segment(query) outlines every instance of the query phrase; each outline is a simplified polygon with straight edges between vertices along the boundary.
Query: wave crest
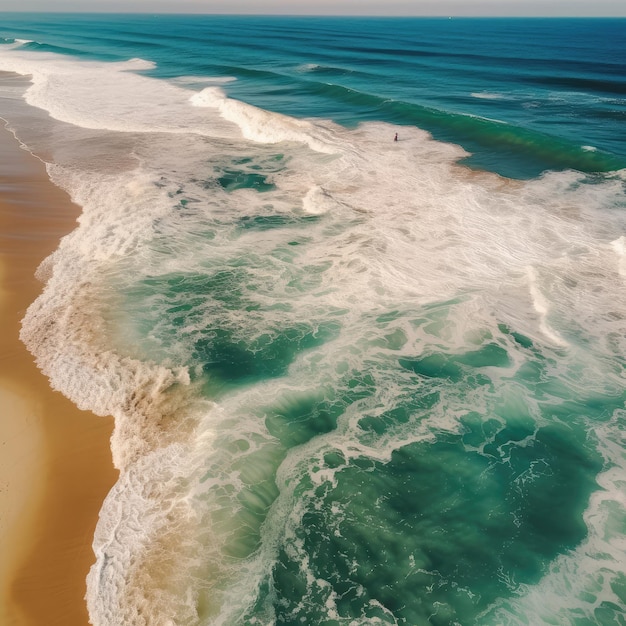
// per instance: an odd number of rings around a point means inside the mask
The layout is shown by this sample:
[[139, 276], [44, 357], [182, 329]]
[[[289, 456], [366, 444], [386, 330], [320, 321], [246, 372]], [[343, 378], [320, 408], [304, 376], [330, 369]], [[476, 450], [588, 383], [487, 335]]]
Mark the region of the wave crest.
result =
[[294, 141], [306, 144], [313, 150], [324, 153], [334, 153], [337, 149], [328, 134], [325, 138], [323, 127], [306, 120], [302, 120], [262, 109], [228, 97], [220, 87], [208, 87], [200, 92], [191, 96], [190, 101], [196, 107], [207, 107], [217, 109], [223, 118], [238, 125], [244, 137], [251, 140], [263, 143], [277, 143], [283, 141]]

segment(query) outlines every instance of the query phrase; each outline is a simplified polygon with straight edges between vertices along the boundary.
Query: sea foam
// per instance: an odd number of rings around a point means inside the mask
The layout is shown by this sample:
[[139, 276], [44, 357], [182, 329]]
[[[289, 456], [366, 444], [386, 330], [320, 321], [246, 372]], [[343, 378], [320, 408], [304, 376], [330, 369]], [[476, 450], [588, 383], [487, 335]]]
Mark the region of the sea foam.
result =
[[[411, 560], [394, 534], [395, 509], [386, 507], [385, 496], [397, 487], [387, 469], [424, 445], [433, 444], [433, 463], [452, 484], [512, 468], [515, 455], [529, 454], [570, 403], [619, 405], [621, 375], [611, 359], [623, 355], [623, 274], [623, 218], [615, 209], [622, 181], [613, 176], [589, 186], [579, 172], [554, 173], [526, 183], [469, 171], [456, 163], [468, 153], [414, 128], [369, 122], [350, 130], [324, 120], [298, 120], [237, 101], [214, 85], [198, 92], [132, 72], [149, 68], [142, 60], [112, 65], [9, 51], [0, 57], [2, 67], [34, 76], [25, 100], [51, 114], [33, 147], [50, 154], [50, 135], [66, 137], [49, 174], [84, 209], [78, 225], [40, 269], [46, 288], [25, 316], [21, 336], [52, 383], [80, 407], [116, 417], [112, 448], [120, 479], [103, 505], [94, 542], [96, 560], [88, 579], [88, 604], [93, 624], [212, 623], [274, 623], [282, 601], [275, 573], [296, 563], [289, 575], [303, 591], [288, 615], [339, 619], [345, 607], [331, 580], [335, 560], [322, 558], [325, 545], [368, 546], [387, 568], [390, 545], [402, 556], [402, 566], [432, 592], [455, 587], [432, 566], [421, 533], [407, 533]], [[593, 429], [604, 465], [598, 477], [604, 489], [593, 497], [583, 516], [590, 537], [570, 554], [557, 558], [538, 584], [519, 583], [503, 570], [499, 575], [519, 597], [489, 608], [508, 618], [546, 602], [557, 615], [563, 605], [586, 606], [582, 599], [605, 566], [615, 568], [607, 580], [618, 580], [619, 564], [589, 556], [620, 542], [610, 532], [622, 515], [619, 484], [624, 455], [612, 442], [620, 412]], [[341, 566], [356, 591], [357, 624], [395, 619], [379, 600], [367, 597], [367, 575], [356, 557]], [[542, 476], [540, 458], [511, 482], [515, 495]], [[479, 519], [454, 536], [462, 553], [474, 540]], [[564, 571], [585, 574], [582, 585], [565, 586]], [[382, 528], [375, 536], [358, 525], [377, 509], [369, 530]], [[434, 607], [411, 607], [415, 623]], [[585, 435], [588, 427], [572, 422], [565, 430]], [[612, 602], [615, 594], [605, 585], [597, 596]], [[459, 471], [446, 474], [448, 457]], [[452, 512], [460, 490], [447, 502]]]

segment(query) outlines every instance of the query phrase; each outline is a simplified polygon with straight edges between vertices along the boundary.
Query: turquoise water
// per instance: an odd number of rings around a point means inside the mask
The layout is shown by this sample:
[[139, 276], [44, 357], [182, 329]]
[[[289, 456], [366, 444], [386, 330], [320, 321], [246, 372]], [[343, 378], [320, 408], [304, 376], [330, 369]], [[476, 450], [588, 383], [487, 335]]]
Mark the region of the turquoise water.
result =
[[117, 420], [111, 450], [121, 478], [103, 505], [94, 541], [95, 563], [89, 575], [87, 601], [92, 624], [143, 624], [394, 624], [411, 625], [623, 624], [626, 617], [625, 293], [626, 261], [624, 20], [457, 20], [163, 16], [6, 16], [0, 28], [0, 69], [23, 75], [0, 78], [0, 114], [26, 147], [47, 161], [49, 174], [84, 209], [78, 226], [39, 270], [46, 288], [23, 320], [22, 338], [53, 385], [80, 406]]

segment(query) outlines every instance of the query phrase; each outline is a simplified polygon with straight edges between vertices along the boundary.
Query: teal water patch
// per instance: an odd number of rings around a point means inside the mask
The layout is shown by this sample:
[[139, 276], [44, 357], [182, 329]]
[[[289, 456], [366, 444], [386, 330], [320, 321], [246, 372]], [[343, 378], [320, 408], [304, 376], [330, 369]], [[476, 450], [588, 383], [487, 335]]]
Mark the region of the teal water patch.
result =
[[[270, 507], [279, 494], [275, 479], [276, 473], [285, 456], [285, 450], [276, 444], [260, 445], [258, 449], [246, 455], [249, 445], [248, 440], [239, 440], [233, 443], [240, 450], [232, 450], [233, 444], [227, 452], [231, 452], [235, 458], [234, 462], [220, 468], [222, 473], [226, 467], [235, 478], [232, 483], [227, 481], [213, 492], [216, 497], [217, 509], [212, 516], [214, 527], [220, 537], [226, 538], [223, 550], [227, 557], [235, 559], [244, 559], [251, 556], [261, 545], [262, 526], [266, 519]], [[211, 471], [204, 479], [209, 480], [216, 478]]]
[[287, 548], [281, 552], [273, 574], [274, 593], [282, 600], [275, 605], [278, 624], [298, 623], [303, 616], [311, 623], [335, 623], [328, 614], [329, 601], [335, 606], [337, 620], [380, 618], [381, 623], [417, 624], [469, 624], [496, 599], [511, 594], [520, 584], [537, 582], [555, 556], [577, 544], [586, 534], [581, 514], [593, 485], [593, 476], [599, 462], [581, 462], [580, 443], [556, 428], [538, 432], [531, 446], [517, 446], [508, 462], [495, 462], [487, 456], [466, 451], [460, 436], [448, 437], [433, 443], [412, 444], [395, 452], [390, 462], [385, 464], [363, 458], [336, 472], [336, 487], [318, 487], [296, 534], [310, 560], [307, 572]]
[[[442, 378], [454, 382], [459, 382], [464, 376], [467, 368], [496, 367], [507, 367], [511, 364], [508, 355], [505, 349], [497, 344], [489, 343], [478, 350], [456, 355], [454, 354], [435, 353], [416, 359], [400, 359], [401, 366], [427, 378]], [[478, 381], [489, 382], [487, 378], [479, 376]]]
[[284, 168], [284, 155], [279, 154], [259, 160], [249, 157], [243, 157], [233, 160], [231, 166], [216, 166], [214, 169], [218, 183], [224, 190], [230, 192], [240, 189], [252, 189], [261, 193], [275, 190], [276, 186], [271, 180], [271, 175]]
[[513, 330], [505, 324], [499, 324], [498, 327], [500, 331], [505, 335], [509, 335], [522, 347], [528, 349], [533, 348], [533, 344], [532, 340], [528, 337], [520, 333]]
[[298, 354], [320, 346], [337, 336], [340, 328], [339, 324], [331, 321], [314, 326], [304, 323], [273, 329], [252, 340], [241, 337], [241, 332], [222, 329], [210, 329], [205, 336], [194, 343], [194, 361], [202, 363], [204, 372], [211, 380], [211, 386], [220, 385], [237, 385], [285, 375], [289, 366]]
[[[308, 471], [299, 477], [293, 495], [302, 514], [279, 549], [273, 569], [253, 610], [259, 615], [270, 607], [277, 624], [316, 623], [324, 624], [365, 623], [419, 625], [478, 624], [490, 607], [504, 598], [515, 596], [524, 586], [539, 583], [557, 556], [568, 553], [587, 537], [583, 516], [603, 465], [594, 434], [594, 425], [607, 421], [624, 404], [625, 394], [584, 394], [554, 375], [555, 362], [540, 355], [526, 336], [502, 326], [502, 332], [513, 340], [509, 348], [524, 351], [527, 365], [511, 376], [511, 357], [501, 344], [487, 341], [482, 347], [459, 354], [433, 353], [423, 358], [396, 360], [399, 378], [408, 376], [392, 408], [369, 414], [365, 407], [382, 392], [377, 370], [383, 363], [372, 362], [370, 372], [347, 371], [331, 388], [308, 394], [287, 394], [265, 411], [267, 428], [287, 448], [300, 446], [323, 434], [329, 446], [309, 460]], [[353, 439], [379, 452], [384, 442], [396, 442], [387, 462], [363, 453], [348, 459], [344, 446], [333, 448], [331, 434], [348, 410], [364, 400]], [[429, 437], [406, 444], [420, 425], [451, 407], [450, 393], [462, 406], [464, 397], [476, 399], [477, 392], [485, 399], [483, 411], [467, 409], [458, 419], [458, 432], [430, 427]], [[529, 378], [524, 374], [532, 364], [539, 376]]]
[[264, 192], [276, 189], [275, 185], [269, 182], [266, 176], [262, 174], [245, 172], [234, 170], [226, 169], [218, 179], [219, 184], [227, 191], [233, 191], [239, 189], [253, 189], [259, 192]]
[[438, 108], [369, 93], [363, 89], [357, 89], [335, 84], [317, 83], [308, 83], [305, 90], [315, 98], [321, 98], [348, 108], [355, 117], [355, 123], [340, 120], [350, 128], [365, 120], [383, 120], [402, 126], [416, 126], [431, 133], [436, 140], [459, 144], [472, 154], [461, 162], [471, 167], [493, 171], [510, 178], [519, 179], [533, 178], [548, 170], [559, 170], [572, 169], [588, 173], [617, 171], [626, 168], [626, 157], [603, 150], [590, 149], [573, 138], [532, 129], [520, 124], [502, 122], [443, 108]]
[[[236, 261], [205, 273], [177, 273], [146, 277], [124, 290], [125, 306], [132, 321], [135, 336], [140, 343], [143, 356], [159, 362], [169, 362], [177, 358], [176, 365], [190, 366], [192, 378], [202, 375], [206, 380], [206, 392], [211, 398], [231, 387], [285, 375], [295, 358], [306, 351], [317, 348], [337, 337], [341, 330], [342, 311], [326, 312], [326, 317], [318, 315], [316, 319], [297, 321], [292, 319], [290, 299], [268, 298], [266, 294], [258, 295], [264, 288], [255, 283], [251, 276], [256, 262], [252, 254], [248, 259]], [[315, 286], [325, 268], [324, 264], [308, 267], [308, 272], [293, 280], [290, 286], [297, 293]], [[263, 229], [272, 226], [262, 222], [258, 227]]]
[[[311, 492], [309, 503], [296, 534], [301, 550], [281, 549], [271, 582], [278, 624], [348, 622], [352, 618], [410, 625], [429, 624], [469, 624], [495, 600], [513, 594], [520, 584], [537, 583], [553, 558], [578, 544], [587, 532], [581, 517], [600, 465], [582, 452], [587, 442], [558, 427], [539, 430], [530, 445], [518, 445], [521, 433], [505, 429], [498, 431], [500, 446], [511, 444], [511, 453], [505, 460], [466, 450], [461, 436], [450, 436], [437, 441], [409, 445], [396, 451], [386, 464], [364, 458], [355, 460], [335, 474], [335, 487], [327, 483]], [[330, 469], [341, 463], [341, 452], [325, 457]], [[303, 567], [302, 555], [307, 554], [307, 568]]]
[[[441, 337], [447, 333], [452, 303], [424, 310], [409, 323], [433, 339], [420, 355], [407, 354], [407, 333], [396, 324], [407, 320], [398, 310], [374, 316], [366, 339], [357, 334], [347, 350], [351, 358], [333, 360], [331, 343], [350, 329], [342, 327], [342, 310], [297, 322], [288, 299], [256, 300], [260, 284], [249, 275], [256, 262], [252, 254], [203, 273], [176, 273], [142, 279], [127, 295], [143, 306], [142, 332], [166, 357], [179, 342], [188, 346], [188, 360], [207, 397], [220, 399], [261, 380], [272, 384], [271, 400], [248, 407], [245, 417], [261, 421], [267, 430], [267, 442], [249, 451], [245, 437], [231, 441], [234, 451], [224, 448], [226, 463], [207, 473], [207, 481], [225, 468], [238, 479], [218, 493], [219, 507], [214, 516], [215, 531], [224, 534], [223, 553], [229, 560], [254, 559], [263, 546], [267, 516], [286, 481], [277, 479], [289, 454], [305, 454], [308, 445], [323, 440], [323, 450], [305, 459], [287, 481], [301, 518], [280, 539], [270, 573], [260, 584], [261, 591], [243, 624], [261, 615], [275, 615], [275, 624], [315, 623], [339, 624], [357, 620], [368, 623], [418, 625], [476, 624], [492, 605], [539, 581], [556, 558], [578, 546], [588, 533], [582, 517], [603, 464], [593, 433], [593, 425], [603, 423], [626, 401], [626, 394], [591, 393], [574, 387], [560, 368], [574, 368], [561, 354], [542, 352], [529, 337], [501, 323], [499, 333], [483, 332], [483, 343], [459, 352], [445, 351]], [[309, 378], [290, 378], [290, 368], [303, 354], [318, 350]], [[308, 289], [327, 266], [320, 263], [297, 277], [298, 288]], [[348, 430], [345, 417], [350, 413], [354, 417]], [[261, 223], [260, 228], [283, 228]]]
[[537, 176], [546, 170], [559, 170], [572, 169], [590, 173], [616, 171], [626, 167], [626, 158], [601, 150], [591, 151], [569, 139], [531, 130], [523, 127], [467, 115], [463, 115], [402, 102], [391, 102], [384, 105], [383, 109], [389, 109], [390, 121], [399, 124], [413, 124], [431, 132], [436, 139], [459, 143], [473, 155], [461, 161], [469, 166], [490, 170], [511, 178], [529, 178]]
[[[277, 229], [287, 227], [300, 227], [305, 226], [319, 222], [321, 218], [318, 216], [301, 216], [273, 214], [268, 215], [244, 216], [238, 220], [238, 226], [243, 230], [254, 230], [263, 231]], [[294, 245], [291, 241], [287, 245]]]
[[334, 385], [311, 392], [290, 391], [283, 394], [269, 406], [261, 409], [268, 431], [288, 449], [306, 443], [315, 437], [332, 431], [336, 428], [338, 420], [352, 404], [365, 398], [373, 397], [376, 392], [376, 382], [372, 376], [365, 372], [351, 371]]

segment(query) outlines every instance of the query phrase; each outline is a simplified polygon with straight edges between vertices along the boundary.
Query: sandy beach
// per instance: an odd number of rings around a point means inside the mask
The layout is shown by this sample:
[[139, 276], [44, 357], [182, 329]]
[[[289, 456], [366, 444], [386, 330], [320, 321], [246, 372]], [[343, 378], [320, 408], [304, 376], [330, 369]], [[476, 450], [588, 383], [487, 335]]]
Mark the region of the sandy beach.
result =
[[0, 620], [3, 626], [84, 626], [89, 622], [84, 600], [86, 575], [94, 560], [91, 542], [101, 503], [118, 476], [111, 463], [109, 443], [113, 422], [79, 410], [61, 394], [52, 390], [18, 337], [21, 318], [43, 287], [33, 275], [40, 262], [57, 247], [59, 238], [73, 229], [80, 208], [71, 203], [68, 196], [49, 181], [43, 164], [20, 147], [8, 130], [0, 129], [0, 361]]

